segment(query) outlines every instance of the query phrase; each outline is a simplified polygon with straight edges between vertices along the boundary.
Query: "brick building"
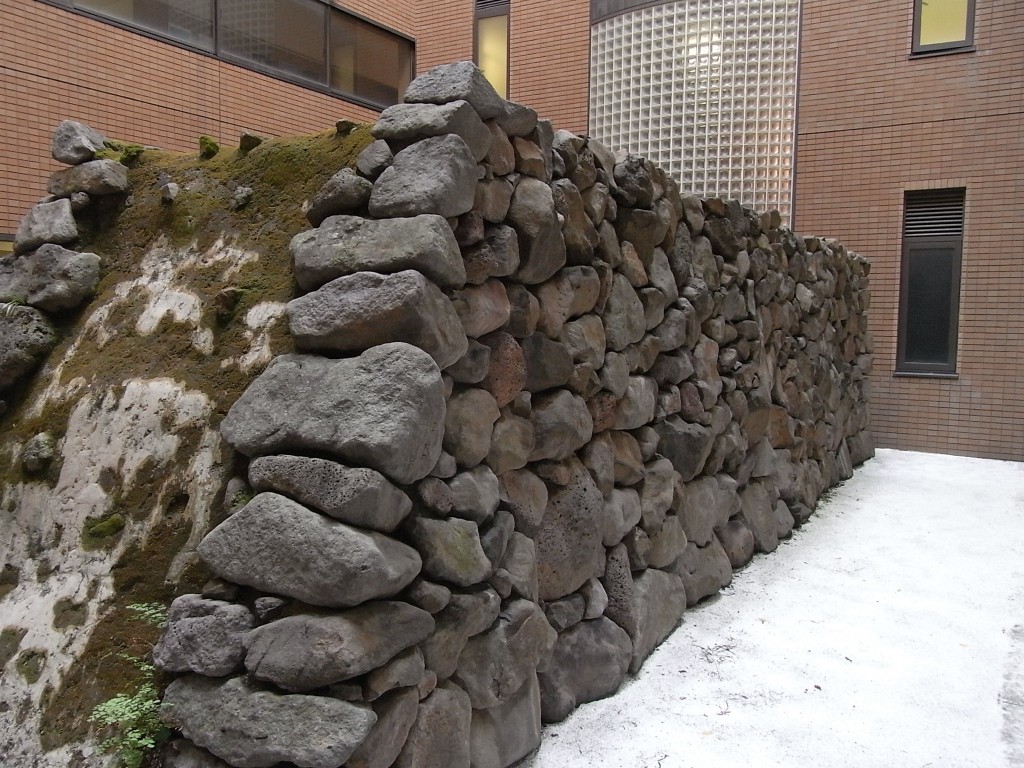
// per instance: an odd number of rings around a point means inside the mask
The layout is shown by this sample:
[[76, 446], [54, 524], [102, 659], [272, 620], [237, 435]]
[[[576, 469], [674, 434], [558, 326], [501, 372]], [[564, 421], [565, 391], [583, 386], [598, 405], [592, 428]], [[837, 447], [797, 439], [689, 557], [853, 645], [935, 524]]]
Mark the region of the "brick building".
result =
[[321, 131], [343, 118], [372, 122], [381, 109], [396, 101], [411, 76], [438, 64], [475, 57], [476, 17], [503, 13], [507, 18], [508, 98], [529, 104], [567, 130], [587, 131], [589, 12], [586, 0], [553, 5], [542, 0], [507, 2], [452, 0], [422, 3], [411, 0], [347, 0], [343, 3], [320, 0], [0, 0], [0, 29], [5, 30], [4, 54], [0, 59], [0, 142], [6, 149], [0, 159], [0, 252], [8, 249], [19, 220], [44, 191], [48, 175], [59, 166], [49, 156], [49, 134], [61, 119], [79, 119], [109, 136], [174, 150], [195, 150], [199, 135], [209, 135], [229, 143], [245, 129], [269, 136]]
[[888, 1], [803, 0], [803, 8], [794, 224], [799, 231], [831, 234], [872, 260], [872, 304], [869, 316], [875, 342], [875, 367], [872, 378], [872, 429], [879, 446], [1024, 460], [1024, 322], [1016, 206], [1024, 191], [1024, 9], [1017, 0]]
[[[1019, 354], [1024, 335], [1011, 207], [1024, 189], [1024, 47], [1024, 12], [1016, 0], [864, 0], [753, 0], [653, 2], [649, 0], [438, 0], [432, 3], [397, 0], [0, 0], [0, 26], [7, 31], [7, 52], [0, 60], [0, 140], [8, 148], [0, 160], [0, 250], [57, 165], [49, 158], [49, 131], [61, 118], [79, 119], [112, 136], [188, 151], [202, 133], [230, 142], [244, 129], [271, 136], [321, 130], [341, 118], [371, 120], [398, 95], [407, 77], [441, 63], [475, 57], [510, 99], [531, 105], [561, 128], [594, 135], [672, 165], [676, 159], [656, 155], [678, 136], [680, 182], [703, 193], [732, 195], [757, 208], [776, 198], [799, 231], [833, 235], [873, 260], [873, 429], [879, 446], [1024, 459], [1024, 365]], [[320, 46], [296, 46], [293, 40], [312, 36]]]

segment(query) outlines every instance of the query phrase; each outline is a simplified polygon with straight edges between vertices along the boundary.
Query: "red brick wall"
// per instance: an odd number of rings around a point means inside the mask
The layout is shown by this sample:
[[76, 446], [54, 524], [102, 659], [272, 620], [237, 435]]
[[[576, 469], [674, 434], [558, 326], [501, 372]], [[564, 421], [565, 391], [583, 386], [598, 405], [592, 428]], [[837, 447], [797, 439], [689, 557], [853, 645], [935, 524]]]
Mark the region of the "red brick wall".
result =
[[435, 66], [461, 60], [472, 60], [474, 51], [474, 0], [437, 0], [418, 4], [415, 19], [417, 43], [417, 71], [422, 72]]
[[510, 87], [512, 100], [532, 106], [544, 118], [553, 120], [555, 127], [581, 134], [588, 133], [589, 61], [590, 39], [589, 0], [563, 0], [557, 3], [546, 0], [512, 0], [510, 21], [511, 59]]
[[[804, 233], [830, 233], [872, 260], [872, 305], [869, 315], [876, 348], [872, 398], [873, 431], [879, 446], [1024, 460], [1024, 274], [1021, 269], [1018, 201], [1024, 193], [1024, 22], [1017, 0], [994, 0], [976, 5], [975, 52], [911, 59], [912, 4], [873, 0], [853, 4], [840, 0], [805, 0], [799, 106], [795, 228]], [[958, 379], [895, 377], [903, 191], [962, 186], [967, 188], [958, 349]]]
[[[376, 112], [333, 97], [294, 85], [31, 0], [0, 0], [0, 27], [5, 33], [6, 43], [0, 64], [0, 145], [6, 148], [0, 155], [0, 234], [13, 233], [26, 210], [45, 193], [46, 177], [59, 166], [49, 156], [50, 133], [61, 119], [76, 119], [91, 125], [110, 137], [177, 150], [195, 150], [199, 135], [209, 134], [230, 145], [245, 128], [266, 136], [307, 133], [331, 127], [337, 119], [375, 120]], [[413, 0], [361, 0], [344, 6], [407, 34], [413, 33], [410, 9]]]
[[[330, 126], [338, 119], [374, 120], [376, 112], [335, 98], [32, 0], [0, 0], [0, 28], [5, 31], [7, 47], [0, 59], [0, 145], [9, 148], [0, 155], [0, 234], [11, 234], [26, 211], [45, 191], [46, 177], [59, 166], [49, 158], [49, 136], [61, 119], [76, 119], [93, 126], [110, 137], [177, 150], [194, 150], [199, 135], [209, 134], [228, 144], [245, 128], [269, 136], [311, 132]], [[511, 98], [534, 107], [558, 127], [586, 133], [589, 60], [588, 0], [548, 3], [541, 0], [514, 0], [511, 5]], [[348, 0], [334, 3], [417, 39], [417, 71], [455, 60], [473, 58], [474, 0], [439, 0], [430, 4], [409, 0]]]
[[[510, 0], [510, 99], [534, 107], [541, 117], [552, 120], [556, 127], [586, 134], [588, 128], [589, 58], [589, 0], [565, 0], [555, 3], [544, 0]], [[451, 61], [473, 58], [474, 0], [441, 0], [421, 6], [416, 19], [417, 33], [417, 67], [419, 71]]]

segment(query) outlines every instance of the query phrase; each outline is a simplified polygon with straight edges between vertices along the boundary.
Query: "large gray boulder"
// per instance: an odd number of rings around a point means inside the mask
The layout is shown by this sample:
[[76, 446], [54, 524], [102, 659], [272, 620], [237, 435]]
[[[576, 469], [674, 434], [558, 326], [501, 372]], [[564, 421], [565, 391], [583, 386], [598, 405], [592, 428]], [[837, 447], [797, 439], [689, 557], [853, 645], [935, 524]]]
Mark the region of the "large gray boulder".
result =
[[637, 622], [636, 632], [632, 635], [633, 649], [630, 670], [635, 673], [654, 649], [671, 633], [681, 620], [687, 605], [685, 590], [681, 578], [675, 574], [650, 568], [637, 575], [633, 583], [634, 608]]
[[394, 762], [404, 745], [418, 712], [419, 696], [415, 688], [408, 687], [393, 692], [374, 702], [373, 707], [377, 720], [370, 733], [345, 764], [345, 768], [389, 768]]
[[510, 226], [501, 225], [488, 228], [485, 239], [466, 249], [463, 260], [466, 272], [466, 281], [473, 284], [482, 284], [492, 277], [505, 277], [512, 274], [518, 268], [520, 261], [518, 238], [515, 231]]
[[250, 463], [248, 471], [249, 482], [256, 491], [274, 491], [288, 496], [303, 504], [351, 525], [390, 533], [411, 511], [412, 503], [408, 496], [375, 470], [359, 467], [349, 467], [329, 460], [302, 456], [275, 455], [256, 458]]
[[732, 515], [738, 512], [740, 508], [739, 496], [736, 491], [736, 481], [725, 474], [712, 477], [701, 477], [686, 483], [681, 492], [679, 516], [688, 540], [702, 548], [715, 540], [714, 530], [724, 525]]
[[491, 146], [491, 132], [468, 102], [462, 99], [444, 104], [405, 103], [392, 106], [384, 110], [371, 130], [374, 137], [399, 144], [447, 134], [456, 134], [464, 140], [478, 163], [485, 158]]
[[454, 306], [438, 287], [417, 271], [405, 270], [391, 275], [363, 272], [334, 279], [317, 290], [292, 300], [287, 307], [290, 331], [297, 348], [304, 351], [357, 352], [390, 342], [407, 342], [429, 353], [441, 369], [461, 359], [468, 347], [468, 341]]
[[520, 261], [519, 268], [514, 275], [514, 279], [521, 283], [530, 284], [542, 283], [564, 266], [566, 261], [566, 249], [555, 209], [551, 189], [547, 184], [535, 178], [523, 177], [519, 182], [513, 194], [507, 220], [515, 230], [518, 236]]
[[13, 250], [19, 254], [34, 250], [46, 243], [52, 243], [60, 245], [68, 244], [78, 239], [78, 230], [73, 214], [70, 200], [65, 198], [50, 202], [38, 203], [27, 213], [20, 223], [15, 235]]
[[526, 368], [526, 378], [524, 389], [533, 393], [564, 386], [572, 376], [574, 369], [572, 356], [564, 345], [550, 339], [541, 333], [534, 333], [527, 336], [520, 341]]
[[499, 615], [501, 599], [493, 589], [484, 590], [467, 594], [453, 594], [447, 606], [435, 616], [436, 630], [422, 645], [426, 667], [435, 673], [439, 680], [447, 680], [455, 672], [459, 657], [469, 638], [488, 629]]
[[593, 419], [583, 399], [565, 390], [557, 390], [539, 395], [533, 403], [530, 418], [535, 434], [535, 442], [534, 449], [530, 456], [530, 461], [549, 459], [559, 460], [567, 457], [585, 445], [593, 436]]
[[318, 228], [301, 232], [293, 237], [289, 247], [293, 260], [294, 274], [299, 287], [306, 291], [313, 290], [339, 277], [364, 271], [388, 274], [409, 269], [417, 270], [441, 288], [459, 288], [465, 283], [466, 275], [458, 244], [451, 229], [443, 217], [431, 213], [411, 217], [373, 220], [357, 216], [338, 215], [326, 218]]
[[574, 709], [581, 704], [609, 696], [619, 689], [626, 676], [632, 655], [632, 643], [628, 634], [615, 623], [607, 618], [602, 617], [594, 620], [580, 622], [559, 635], [550, 662], [539, 675], [543, 721], [549, 723], [560, 722]]
[[456, 686], [449, 683], [444, 687], [436, 689], [419, 705], [419, 712], [402, 749], [392, 768], [470, 768], [470, 735], [472, 708], [467, 694]]
[[723, 587], [731, 583], [733, 571], [729, 558], [718, 538], [713, 536], [708, 546], [697, 547], [693, 542], [689, 542], [681, 556], [670, 569], [682, 579], [686, 594], [688, 607], [694, 605], [702, 599], [715, 594]]
[[0, 306], [0, 390], [9, 387], [34, 369], [49, 353], [57, 343], [57, 336], [53, 327], [42, 313], [31, 307], [12, 305], [8, 310]]
[[372, 189], [372, 182], [360, 176], [351, 168], [345, 167], [331, 177], [310, 200], [306, 215], [308, 221], [315, 227], [319, 227], [328, 217], [360, 210], [367, 205]]
[[313, 605], [336, 607], [351, 607], [370, 600], [395, 595], [411, 582], [420, 571], [421, 559], [414, 549], [376, 532], [361, 531], [315, 513], [284, 497], [271, 493], [262, 493], [208, 534], [198, 546], [198, 553], [216, 574], [230, 581], [254, 587], [270, 593], [290, 596]]
[[741, 511], [741, 517], [751, 532], [758, 552], [772, 552], [778, 547], [779, 541], [778, 529], [779, 525], [772, 502], [763, 484], [758, 482], [752, 482], [740, 493]]
[[87, 162], [54, 172], [50, 177], [48, 184], [49, 193], [58, 197], [69, 197], [73, 194], [83, 192], [92, 196], [99, 196], [125, 193], [129, 188], [128, 169], [119, 162], [108, 159], [101, 159]]
[[639, 428], [654, 420], [658, 391], [658, 386], [655, 380], [647, 376], [630, 376], [628, 382], [626, 391], [617, 406], [613, 426], [614, 430], [629, 430]]
[[541, 609], [532, 600], [512, 600], [500, 614], [493, 628], [470, 639], [461, 653], [453, 680], [466, 690], [474, 709], [485, 709], [509, 702], [540, 666], [547, 661], [557, 636]]
[[52, 136], [51, 147], [51, 156], [59, 162], [69, 165], [74, 165], [86, 162], [93, 159], [95, 153], [104, 149], [104, 136], [91, 127], [76, 121], [66, 120], [59, 123]]
[[166, 628], [152, 651], [153, 665], [166, 672], [191, 672], [212, 677], [223, 677], [241, 669], [244, 656], [243, 636], [255, 627], [255, 617], [243, 606], [221, 601], [204, 599], [198, 594], [181, 595], [173, 601], [168, 612]]
[[419, 517], [409, 521], [406, 526], [408, 538], [421, 554], [423, 561], [423, 571], [426, 577], [465, 587], [480, 583], [489, 576], [493, 568], [482, 548], [477, 525], [472, 521], [455, 518], [441, 520]]
[[223, 437], [238, 450], [249, 457], [277, 453], [326, 453], [350, 463], [369, 466], [401, 483], [411, 483], [427, 475], [438, 461], [444, 430], [444, 387], [437, 365], [426, 352], [405, 343], [389, 343], [370, 349], [356, 358], [335, 360], [308, 355], [278, 356], [235, 403], [220, 426]]
[[689, 482], [700, 473], [714, 445], [714, 432], [698, 424], [688, 423], [675, 416], [653, 425], [660, 437], [658, 451], [669, 460], [682, 477], [683, 482]]
[[499, 96], [478, 67], [471, 61], [459, 61], [454, 63], [437, 66], [415, 78], [406, 89], [404, 100], [408, 103], [422, 103], [443, 104], [464, 100], [472, 106], [482, 120], [505, 116], [513, 105], [506, 106], [507, 102]]
[[533, 538], [536, 543], [540, 599], [545, 601], [556, 600], [577, 590], [592, 577], [598, 574], [605, 558], [601, 527], [597, 523], [603, 514], [604, 498], [590, 474], [582, 463], [575, 459], [568, 462], [572, 477], [567, 485], [551, 493], [539, 530]]
[[398, 653], [425, 639], [434, 630], [434, 619], [429, 613], [406, 603], [393, 601], [375, 601], [337, 615], [319, 616], [300, 615], [287, 617], [256, 628], [244, 636], [246, 668], [254, 677], [290, 691], [308, 691], [362, 675], [384, 664]]
[[369, 203], [369, 214], [376, 218], [388, 218], [426, 214], [437, 214], [447, 218], [459, 216], [473, 209], [477, 179], [477, 164], [472, 152], [463, 139], [452, 134], [422, 140], [397, 153], [392, 164], [376, 179]]
[[216, 680], [195, 676], [187, 676], [173, 681], [165, 690], [161, 717], [193, 742], [238, 768], [269, 768], [283, 762], [306, 768], [338, 768], [367, 736], [376, 719], [372, 710], [326, 697], [302, 695], [281, 695], [250, 686], [243, 678]]
[[506, 703], [487, 709], [474, 709], [472, 714], [471, 735], [471, 765], [475, 768], [505, 768], [515, 763], [541, 745], [541, 694], [536, 674], [530, 674], [524, 684]]
[[55, 313], [76, 308], [93, 295], [100, 278], [100, 257], [92, 253], [80, 253], [49, 243], [41, 246], [33, 252], [17, 258], [0, 260], [0, 303], [18, 300], [47, 312]]
[[486, 390], [475, 388], [468, 388], [454, 394], [448, 401], [444, 419], [444, 429], [443, 444], [445, 450], [454, 456], [459, 466], [472, 468], [482, 462], [491, 450], [492, 432], [494, 424], [500, 418], [500, 411], [494, 397]]
[[609, 350], [620, 351], [642, 339], [646, 331], [646, 323], [643, 306], [637, 294], [625, 276], [616, 273], [612, 281], [611, 291], [601, 317], [604, 325]]

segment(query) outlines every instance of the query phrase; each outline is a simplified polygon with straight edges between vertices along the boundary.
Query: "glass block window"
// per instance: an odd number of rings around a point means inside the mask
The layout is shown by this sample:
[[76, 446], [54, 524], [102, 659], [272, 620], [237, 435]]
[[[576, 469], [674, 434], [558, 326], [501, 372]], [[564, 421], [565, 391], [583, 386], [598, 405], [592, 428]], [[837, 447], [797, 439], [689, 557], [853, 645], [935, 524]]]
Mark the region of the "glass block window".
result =
[[684, 188], [701, 195], [738, 199], [744, 205], [760, 211], [778, 209], [787, 222], [791, 209], [800, 0], [688, 0], [641, 8], [594, 24], [591, 34], [591, 134], [610, 147], [644, 155], [670, 172]]

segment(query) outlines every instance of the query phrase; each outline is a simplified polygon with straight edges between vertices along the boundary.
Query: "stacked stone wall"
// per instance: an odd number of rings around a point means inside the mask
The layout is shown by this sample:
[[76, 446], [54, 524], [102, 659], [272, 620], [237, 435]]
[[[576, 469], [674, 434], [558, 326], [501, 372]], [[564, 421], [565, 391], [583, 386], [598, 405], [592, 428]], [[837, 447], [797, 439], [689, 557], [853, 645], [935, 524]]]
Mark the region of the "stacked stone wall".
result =
[[231, 408], [220, 433], [248, 462], [251, 500], [205, 537], [198, 552], [219, 578], [202, 593], [175, 599], [153, 662], [176, 677], [166, 689], [164, 713], [179, 733], [164, 761], [170, 766], [463, 766], [505, 768], [539, 746], [542, 722], [560, 721], [579, 704], [612, 694], [678, 624], [686, 608], [715, 593], [758, 552], [769, 552], [810, 516], [820, 495], [871, 455], [866, 376], [871, 360], [866, 324], [868, 263], [836, 242], [796, 236], [772, 213], [758, 215], [735, 202], [684, 195], [660, 169], [539, 121], [534, 110], [498, 98], [475, 67], [465, 62], [433, 69], [411, 84], [404, 104], [385, 110], [355, 170], [340, 171], [309, 203], [310, 230], [294, 236], [290, 250], [300, 295], [286, 309], [296, 353], [277, 357]]

